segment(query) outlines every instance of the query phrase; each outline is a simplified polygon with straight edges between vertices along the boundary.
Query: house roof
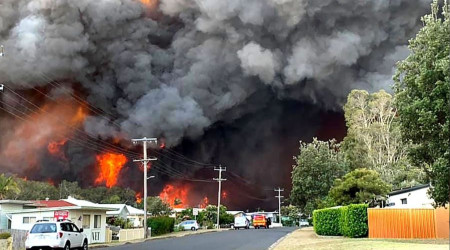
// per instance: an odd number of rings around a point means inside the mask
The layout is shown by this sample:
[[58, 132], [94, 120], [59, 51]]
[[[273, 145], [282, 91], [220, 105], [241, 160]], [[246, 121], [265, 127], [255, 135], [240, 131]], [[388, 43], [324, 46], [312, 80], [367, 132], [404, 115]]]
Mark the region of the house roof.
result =
[[66, 199], [64, 199], [62, 200], [71, 203], [84, 209], [88, 209], [101, 210], [114, 211], [118, 209], [116, 208], [108, 207], [107, 204], [101, 204], [95, 203], [85, 200], [80, 200], [70, 196]]
[[36, 203], [35, 204], [39, 206], [40, 205], [44, 206], [45, 207], [51, 208], [52, 207], [65, 207], [76, 206], [75, 204], [62, 200], [38, 200], [34, 202]]
[[34, 203], [32, 201], [16, 200], [0, 200], [0, 204], [30, 204]]
[[393, 191], [388, 194], [390, 196], [396, 195], [413, 191], [425, 188], [427, 188], [431, 185], [429, 184], [425, 184], [421, 185], [418, 185], [413, 187], [400, 189], [396, 190]]
[[103, 206], [108, 207], [116, 210], [112, 211], [108, 211], [107, 214], [108, 215], [119, 215], [124, 209], [126, 214], [127, 213], [128, 215], [128, 211], [125, 204], [100, 204]]
[[126, 205], [127, 210], [128, 210], [130, 215], [144, 215], [144, 210], [138, 209], [128, 205]]

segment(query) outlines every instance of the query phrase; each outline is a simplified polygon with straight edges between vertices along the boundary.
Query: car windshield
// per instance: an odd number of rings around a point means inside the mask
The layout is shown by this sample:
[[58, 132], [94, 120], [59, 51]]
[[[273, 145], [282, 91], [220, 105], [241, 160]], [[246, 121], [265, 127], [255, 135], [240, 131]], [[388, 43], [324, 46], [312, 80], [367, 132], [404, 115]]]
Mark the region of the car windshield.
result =
[[56, 231], [56, 224], [54, 223], [44, 223], [40, 224], [35, 224], [31, 230], [30, 233], [55, 233]]

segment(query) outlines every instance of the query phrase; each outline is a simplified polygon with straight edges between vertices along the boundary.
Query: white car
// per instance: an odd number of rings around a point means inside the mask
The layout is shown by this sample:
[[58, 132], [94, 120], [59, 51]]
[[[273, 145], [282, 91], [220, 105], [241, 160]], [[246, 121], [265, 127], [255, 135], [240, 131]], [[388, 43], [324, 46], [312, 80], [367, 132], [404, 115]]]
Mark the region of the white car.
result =
[[195, 231], [199, 229], [199, 225], [198, 225], [197, 221], [193, 220], [188, 220], [184, 221], [177, 225], [177, 227], [182, 227], [184, 231], [185, 230], [190, 230]]
[[235, 217], [234, 221], [234, 225], [233, 226], [235, 230], [240, 228], [249, 229], [249, 224], [250, 224], [248, 219], [244, 216], [239, 216], [241, 217]]
[[86, 250], [88, 249], [88, 241], [87, 236], [83, 233], [83, 229], [79, 229], [73, 222], [67, 221], [59, 221], [55, 222], [45, 221], [39, 221], [34, 224], [32, 228], [29, 232], [26, 239], [25, 244], [26, 249], [33, 249], [56, 248], [61, 248], [67, 250], [75, 248], [80, 248]]

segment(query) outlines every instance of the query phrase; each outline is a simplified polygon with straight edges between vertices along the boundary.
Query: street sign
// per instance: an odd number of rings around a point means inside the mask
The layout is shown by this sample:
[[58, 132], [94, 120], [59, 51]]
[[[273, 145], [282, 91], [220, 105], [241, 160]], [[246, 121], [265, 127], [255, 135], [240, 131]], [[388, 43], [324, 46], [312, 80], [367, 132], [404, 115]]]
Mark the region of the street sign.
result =
[[193, 215], [195, 216], [199, 215], [198, 214], [199, 209], [197, 208], [193, 208]]
[[68, 219], [69, 216], [69, 212], [67, 211], [54, 211], [54, 218], [57, 220], [64, 220]]

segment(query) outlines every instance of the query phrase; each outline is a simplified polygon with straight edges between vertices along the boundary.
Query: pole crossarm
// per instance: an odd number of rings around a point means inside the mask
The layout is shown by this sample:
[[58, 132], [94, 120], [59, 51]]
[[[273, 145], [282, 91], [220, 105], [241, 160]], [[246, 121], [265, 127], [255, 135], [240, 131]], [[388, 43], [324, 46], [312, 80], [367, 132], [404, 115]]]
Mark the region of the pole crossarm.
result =
[[136, 159], [132, 161], [134, 162], [140, 162], [151, 161], [155, 161], [158, 159], [154, 157], [153, 158], [143, 159]]

